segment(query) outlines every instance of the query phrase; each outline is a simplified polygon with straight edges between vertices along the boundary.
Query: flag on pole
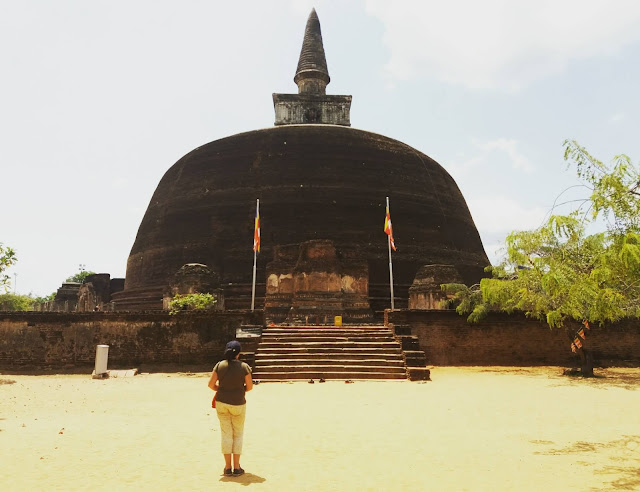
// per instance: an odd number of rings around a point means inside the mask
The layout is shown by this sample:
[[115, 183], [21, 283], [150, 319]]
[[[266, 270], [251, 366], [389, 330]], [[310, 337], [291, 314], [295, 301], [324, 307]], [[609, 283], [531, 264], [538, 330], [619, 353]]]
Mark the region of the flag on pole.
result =
[[585, 338], [585, 333], [584, 329], [581, 328], [577, 333], [578, 336], [584, 340]]
[[576, 353], [577, 352], [577, 348], [573, 342], [571, 344], [571, 349], [573, 353]]
[[581, 348], [582, 346], [582, 342], [576, 337], [573, 342], [577, 348]]
[[589, 330], [590, 328], [589, 324], [587, 320], [584, 320], [583, 323], [586, 329]]
[[254, 232], [253, 251], [255, 252], [259, 252], [260, 250], [260, 222], [259, 209], [260, 208], [256, 207], [256, 214], [254, 226]]
[[252, 289], [251, 308], [252, 313], [255, 307], [255, 297], [256, 275], [257, 254], [260, 250], [260, 226], [259, 203], [259, 199], [256, 199], [256, 214], [254, 224], [254, 237], [253, 250], [254, 254], [253, 263], [253, 274]]
[[389, 237], [390, 243], [393, 250], [396, 251], [396, 249], [393, 236], [392, 226], [389, 208], [387, 205], [386, 210], [386, 214], [384, 226], [384, 231]]

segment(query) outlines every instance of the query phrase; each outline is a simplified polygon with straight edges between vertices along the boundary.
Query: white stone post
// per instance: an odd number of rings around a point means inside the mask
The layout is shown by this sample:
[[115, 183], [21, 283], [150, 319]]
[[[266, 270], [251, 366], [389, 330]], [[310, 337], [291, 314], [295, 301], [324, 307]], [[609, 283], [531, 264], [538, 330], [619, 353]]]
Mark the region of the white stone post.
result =
[[95, 368], [93, 378], [103, 378], [108, 375], [107, 368], [108, 357], [109, 345], [97, 345], [96, 349]]

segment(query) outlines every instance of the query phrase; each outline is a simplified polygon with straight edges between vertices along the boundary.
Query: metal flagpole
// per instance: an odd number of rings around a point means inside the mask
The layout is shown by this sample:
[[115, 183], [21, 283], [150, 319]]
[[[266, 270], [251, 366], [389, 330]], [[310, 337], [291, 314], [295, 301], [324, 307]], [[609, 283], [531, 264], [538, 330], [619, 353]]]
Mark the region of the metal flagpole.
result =
[[[392, 265], [391, 244], [391, 235], [388, 234], [388, 243], [389, 265], [390, 286], [391, 304], [391, 309], [394, 310], [394, 298], [393, 275]], [[390, 215], [389, 202], [389, 197], [386, 197], [386, 206]]]
[[[254, 223], [254, 253], [253, 272], [252, 291], [251, 310], [253, 313], [255, 305], [255, 297], [256, 275], [257, 252], [257, 248], [255, 242], [255, 233], [256, 235], [255, 227], [258, 225]], [[256, 204], [256, 220], [259, 216], [259, 199], [257, 199]]]

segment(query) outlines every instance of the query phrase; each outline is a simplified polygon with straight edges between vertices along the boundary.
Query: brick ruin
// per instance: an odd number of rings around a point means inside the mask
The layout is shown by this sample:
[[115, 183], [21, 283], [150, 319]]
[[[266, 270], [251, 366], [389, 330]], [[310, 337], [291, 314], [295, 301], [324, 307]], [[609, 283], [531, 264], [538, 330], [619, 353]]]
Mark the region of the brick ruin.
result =
[[124, 278], [111, 278], [109, 273], [100, 273], [87, 276], [82, 283], [76, 282], [64, 282], [56, 292], [55, 298], [51, 301], [46, 302], [40, 305], [37, 310], [41, 311], [60, 312], [78, 312], [101, 311], [109, 311], [113, 310], [113, 305], [111, 304], [112, 296], [116, 293], [124, 289]]
[[346, 323], [366, 323], [372, 321], [373, 315], [368, 298], [368, 269], [366, 261], [358, 261], [356, 253], [338, 253], [332, 241], [324, 240], [315, 240], [296, 245], [290, 245], [274, 248], [274, 260], [266, 265], [267, 282], [264, 307], [266, 323], [311, 324], [333, 324], [336, 316], [341, 316]]

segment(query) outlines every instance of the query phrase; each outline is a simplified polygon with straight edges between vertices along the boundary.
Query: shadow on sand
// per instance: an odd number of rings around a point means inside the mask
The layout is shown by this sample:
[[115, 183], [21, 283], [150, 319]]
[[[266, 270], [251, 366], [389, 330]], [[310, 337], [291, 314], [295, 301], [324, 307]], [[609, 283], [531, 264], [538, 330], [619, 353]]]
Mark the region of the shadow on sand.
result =
[[[608, 442], [594, 442], [578, 441], [562, 448], [555, 448], [552, 441], [530, 441], [535, 444], [547, 446], [546, 450], [534, 452], [534, 454], [545, 455], [572, 455], [576, 457], [576, 463], [594, 469], [596, 474], [604, 476], [617, 475], [616, 479], [610, 482], [611, 490], [640, 490], [640, 442], [640, 435], [626, 435], [619, 439]], [[597, 454], [602, 450], [609, 450], [607, 455]]]
[[236, 482], [246, 486], [251, 484], [258, 483], [262, 483], [266, 481], [266, 479], [257, 475], [250, 473], [244, 473], [243, 475], [235, 477], [233, 476], [222, 476], [220, 479], [221, 482]]

